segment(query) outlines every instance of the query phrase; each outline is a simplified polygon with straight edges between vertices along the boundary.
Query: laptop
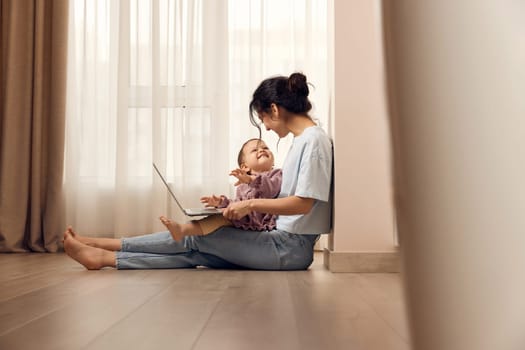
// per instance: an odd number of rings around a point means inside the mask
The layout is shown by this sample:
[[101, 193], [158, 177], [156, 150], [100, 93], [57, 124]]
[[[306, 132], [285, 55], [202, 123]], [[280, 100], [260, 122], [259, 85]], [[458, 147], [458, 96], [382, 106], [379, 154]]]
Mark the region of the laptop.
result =
[[183, 213], [188, 216], [203, 216], [217, 214], [222, 214], [222, 210], [217, 208], [204, 208], [206, 207], [198, 208], [184, 208], [176, 197], [174, 193], [157, 167], [155, 163], [152, 163], [155, 170], [168, 190], [174, 200]]

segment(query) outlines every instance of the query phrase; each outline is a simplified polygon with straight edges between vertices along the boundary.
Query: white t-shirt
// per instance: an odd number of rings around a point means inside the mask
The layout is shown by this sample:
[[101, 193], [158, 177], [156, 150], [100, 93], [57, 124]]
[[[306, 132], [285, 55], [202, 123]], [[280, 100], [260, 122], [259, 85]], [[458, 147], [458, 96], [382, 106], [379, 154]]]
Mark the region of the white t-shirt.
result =
[[292, 145], [287, 155], [282, 168], [282, 181], [280, 197], [296, 196], [315, 199], [314, 205], [309, 213], [305, 215], [281, 215], [277, 218], [276, 225], [277, 229], [299, 234], [321, 234], [330, 232], [332, 197], [331, 188], [333, 155], [332, 154], [332, 144], [330, 139], [321, 127], [313, 126], [305, 129], [302, 134], [294, 138]]

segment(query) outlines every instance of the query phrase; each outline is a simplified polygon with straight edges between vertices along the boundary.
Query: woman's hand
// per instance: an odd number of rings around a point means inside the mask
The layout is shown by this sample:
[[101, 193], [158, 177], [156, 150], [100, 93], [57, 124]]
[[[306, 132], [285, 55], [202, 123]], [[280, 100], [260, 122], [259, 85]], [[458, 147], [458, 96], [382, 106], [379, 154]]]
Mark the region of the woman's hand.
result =
[[233, 185], [237, 186], [241, 184], [242, 183], [248, 184], [252, 182], [255, 178], [257, 176], [248, 174], [248, 171], [238, 168], [233, 170], [232, 170], [229, 175], [235, 177], [239, 180]]
[[237, 220], [251, 213], [252, 211], [251, 207], [250, 206], [250, 200], [246, 200], [244, 201], [234, 202], [229, 205], [223, 212], [223, 216], [229, 220]]
[[205, 203], [205, 207], [216, 207], [220, 206], [224, 196], [217, 196], [213, 194], [214, 195], [209, 196], [205, 196], [200, 198], [201, 203]]

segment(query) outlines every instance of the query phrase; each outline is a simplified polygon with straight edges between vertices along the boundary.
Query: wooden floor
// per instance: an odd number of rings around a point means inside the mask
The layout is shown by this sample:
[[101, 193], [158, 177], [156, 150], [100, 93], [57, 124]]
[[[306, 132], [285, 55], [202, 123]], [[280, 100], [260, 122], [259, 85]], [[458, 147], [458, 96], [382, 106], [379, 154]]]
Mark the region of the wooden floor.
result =
[[0, 350], [23, 349], [97, 349], [125, 350], [146, 349], [244, 349], [342, 349], [349, 350], [360, 349], [386, 350], [409, 349], [407, 328], [399, 274], [336, 274], [323, 269], [321, 255], [317, 255], [311, 270], [292, 272], [238, 271], [213, 270], [209, 269], [121, 271], [107, 269], [100, 271], [87, 271], [63, 254], [0, 254]]

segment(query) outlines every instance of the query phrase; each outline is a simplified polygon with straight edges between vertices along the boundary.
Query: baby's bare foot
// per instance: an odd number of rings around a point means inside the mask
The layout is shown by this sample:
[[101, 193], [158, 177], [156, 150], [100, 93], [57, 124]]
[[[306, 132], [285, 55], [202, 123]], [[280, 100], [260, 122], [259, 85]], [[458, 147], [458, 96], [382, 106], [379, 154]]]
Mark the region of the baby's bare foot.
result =
[[184, 236], [183, 230], [181, 225], [174, 221], [165, 217], [166, 216], [160, 216], [159, 218], [162, 223], [164, 224], [171, 234], [174, 240], [177, 241], [181, 241]]
[[67, 229], [64, 235], [64, 248], [66, 253], [73, 259], [81, 264], [89, 270], [98, 270], [106, 266], [114, 266], [114, 264], [107, 263], [112, 261], [111, 252], [102, 249], [89, 246], [84, 244], [76, 239]]

